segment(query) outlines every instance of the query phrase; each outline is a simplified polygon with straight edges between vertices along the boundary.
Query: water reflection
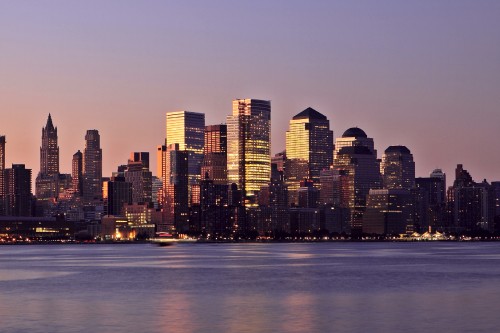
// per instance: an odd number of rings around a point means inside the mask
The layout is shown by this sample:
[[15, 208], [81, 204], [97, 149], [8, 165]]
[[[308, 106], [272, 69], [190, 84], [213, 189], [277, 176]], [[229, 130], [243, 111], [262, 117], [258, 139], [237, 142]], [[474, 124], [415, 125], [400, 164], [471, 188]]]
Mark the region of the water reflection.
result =
[[167, 249], [143, 245], [76, 247], [6, 247], [0, 258], [0, 316], [3, 332], [308, 332], [328, 332], [457, 331], [494, 332], [500, 323], [496, 311], [500, 305], [500, 268], [497, 264], [500, 248], [491, 244], [466, 246], [450, 244], [451, 251], [446, 245], [420, 245], [384, 244], [276, 244], [250, 245], [244, 244], [179, 246]]

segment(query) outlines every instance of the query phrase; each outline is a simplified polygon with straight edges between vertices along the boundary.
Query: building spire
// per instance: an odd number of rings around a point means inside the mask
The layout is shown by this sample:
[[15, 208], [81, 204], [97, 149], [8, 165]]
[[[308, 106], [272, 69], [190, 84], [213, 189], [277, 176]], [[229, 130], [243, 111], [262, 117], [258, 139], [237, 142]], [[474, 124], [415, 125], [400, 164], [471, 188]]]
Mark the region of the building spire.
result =
[[49, 113], [46, 126], [46, 129], [49, 129], [54, 130], [53, 122], [52, 121], [51, 114]]

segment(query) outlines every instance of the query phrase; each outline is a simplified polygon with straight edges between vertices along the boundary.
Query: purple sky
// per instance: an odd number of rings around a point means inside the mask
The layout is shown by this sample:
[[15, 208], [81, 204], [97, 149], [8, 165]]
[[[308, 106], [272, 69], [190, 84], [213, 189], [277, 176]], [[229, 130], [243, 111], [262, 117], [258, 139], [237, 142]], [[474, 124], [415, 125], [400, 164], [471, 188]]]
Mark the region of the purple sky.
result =
[[125, 163], [131, 151], [153, 151], [164, 140], [165, 112], [183, 109], [206, 113], [207, 124], [222, 123], [231, 111], [231, 101], [235, 98], [272, 99], [272, 152], [278, 152], [284, 148], [289, 119], [309, 105], [327, 116], [337, 138], [350, 126], [359, 126], [373, 137], [380, 156], [388, 145], [406, 145], [414, 154], [417, 176], [425, 176], [436, 167], [444, 168], [450, 185], [456, 163], [463, 163], [475, 179], [500, 180], [500, 1], [439, 1], [240, 1], [62, 1], [0, 1], [0, 133], [7, 136], [7, 164], [24, 163], [38, 173], [41, 130], [50, 111], [58, 128], [62, 172], [71, 172], [71, 154], [83, 148], [86, 129], [99, 129], [101, 136], [105, 177], [109, 176], [117, 165]]

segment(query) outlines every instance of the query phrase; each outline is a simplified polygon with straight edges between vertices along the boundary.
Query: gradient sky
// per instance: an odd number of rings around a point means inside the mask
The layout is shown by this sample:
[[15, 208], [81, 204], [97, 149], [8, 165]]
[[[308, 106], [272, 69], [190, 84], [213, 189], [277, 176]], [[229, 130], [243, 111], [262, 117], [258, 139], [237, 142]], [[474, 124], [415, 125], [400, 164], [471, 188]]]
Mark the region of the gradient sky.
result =
[[358, 126], [374, 139], [380, 156], [389, 145], [406, 145], [414, 154], [417, 176], [427, 176], [432, 169], [440, 166], [447, 174], [450, 185], [456, 163], [462, 163], [476, 181], [500, 179], [500, 1], [461, 0], [403, 1], [398, 0], [344, 1], [151, 1], [0, 1], [0, 133], [7, 137], [7, 164], [22, 163], [33, 169], [33, 179], [39, 171], [39, 151], [42, 129], [50, 112], [59, 132], [61, 172], [71, 172], [71, 154], [83, 149], [86, 129], [99, 129], [103, 151], [104, 176], [109, 176], [116, 166], [125, 163], [131, 151], [154, 151], [165, 139], [165, 112], [187, 110], [206, 113], [206, 124], [222, 123], [231, 111], [231, 102], [235, 97], [272, 100], [272, 153], [285, 149], [285, 132], [290, 118], [310, 105], [327, 116], [336, 138], [349, 127]]

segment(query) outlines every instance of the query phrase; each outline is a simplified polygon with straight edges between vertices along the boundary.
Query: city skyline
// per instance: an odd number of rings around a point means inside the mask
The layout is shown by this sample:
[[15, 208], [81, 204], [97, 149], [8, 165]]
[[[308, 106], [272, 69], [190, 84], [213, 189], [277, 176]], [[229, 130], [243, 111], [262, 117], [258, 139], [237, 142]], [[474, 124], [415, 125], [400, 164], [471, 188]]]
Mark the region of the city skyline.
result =
[[[347, 129], [356, 126], [363, 129], [374, 141], [379, 154], [392, 145], [403, 145], [411, 149], [416, 166], [416, 176], [426, 176], [437, 167], [452, 175], [456, 163], [463, 163], [477, 181], [498, 179], [500, 159], [495, 133], [500, 117], [497, 88], [500, 84], [499, 56], [499, 3], [488, 1], [469, 2], [459, 1], [400, 3], [392, 1], [352, 3], [346, 2], [303, 4], [296, 2], [259, 2], [231, 4], [222, 1], [212, 6], [189, 0], [186, 4], [109, 2], [96, 13], [90, 3], [28, 2], [0, 3], [0, 15], [3, 58], [0, 67], [3, 79], [0, 88], [0, 107], [4, 116], [0, 135], [7, 135], [6, 165], [23, 163], [38, 174], [39, 130], [50, 112], [58, 126], [61, 173], [70, 173], [72, 154], [83, 149], [85, 130], [96, 128], [102, 136], [103, 175], [110, 175], [117, 165], [124, 164], [131, 151], [153, 151], [164, 139], [164, 118], [167, 111], [188, 110], [205, 113], [207, 124], [221, 124], [231, 109], [231, 100], [238, 98], [258, 98], [272, 101], [273, 108], [271, 148], [272, 155], [284, 149], [288, 121], [299, 112], [310, 106], [325, 115], [336, 138]], [[255, 22], [240, 24], [237, 12], [259, 17]]]
[[[12, 153], [10, 150], [10, 141], [7, 135], [3, 133], [1, 136], [4, 137], [5, 143], [5, 166], [7, 167], [13, 164], [24, 164], [28, 168], [33, 170], [33, 172], [38, 173], [40, 164], [40, 153], [34, 157], [21, 154]], [[102, 156], [103, 162], [102, 177], [109, 177], [116, 171], [117, 167], [126, 163], [128, 154], [124, 158], [118, 157], [116, 161], [106, 163], [107, 169], [104, 168], [104, 162], [106, 159], [106, 153], [103, 149]], [[437, 165], [431, 170], [423, 170], [423, 174], [415, 174], [416, 177], [428, 177], [434, 170], [439, 169], [443, 170], [446, 174], [453, 175], [455, 166], [458, 164], [465, 164], [461, 158], [457, 156], [457, 160], [446, 164], [453, 164], [447, 168]], [[82, 148], [78, 147], [76, 151], [70, 154], [69, 162], [61, 159], [60, 163], [61, 173], [66, 173], [71, 174], [72, 172], [73, 155], [84, 149], [85, 145], [85, 134], [82, 139]], [[500, 178], [499, 172], [492, 174], [494, 174], [493, 178], [488, 178], [472, 172], [474, 175], [474, 181], [481, 181], [485, 179], [488, 181], [495, 181]], [[377, 147], [382, 148], [382, 152], [393, 146], [403, 146], [398, 144], [393, 144], [384, 148], [377, 146], [377, 138], [373, 138], [375, 151], [377, 158], [382, 159], [384, 155], [377, 152]], [[157, 159], [157, 153], [156, 155], [158, 145], [141, 150], [148, 152]], [[270, 154], [270, 158], [285, 150], [285, 146], [275, 151], [271, 140], [271, 145], [272, 153]], [[16, 156], [21, 156], [22, 160], [15, 161], [9, 160], [9, 152]], [[334, 135], [334, 141], [340, 140], [344, 140], [342, 133]], [[226, 122], [220, 121], [222, 122], [211, 124], [207, 124], [207, 126], [211, 126], [226, 125]], [[38, 164], [38, 168], [32, 166], [25, 161], [32, 161], [35, 158], [35, 164]], [[163, 118], [170, 113], [185, 112], [183, 111], [173, 111], [171, 112], [167, 112], [163, 114]], [[356, 126], [345, 129], [347, 131], [354, 129], [359, 129], [364, 130], [361, 128]], [[419, 169], [418, 164], [419, 160], [415, 160], [415, 170]], [[335, 142], [335, 151], [341, 148], [337, 148], [338, 142]], [[127, 150], [129, 155], [132, 149], [123, 148]], [[46, 116], [53, 117], [50, 113]], [[158, 176], [156, 171], [153, 175]], [[58, 148], [59, 150], [62, 146], [60, 144]], [[155, 172], [157, 168], [152, 168]], [[35, 186], [35, 183], [33, 183], [33, 190]], [[163, 131], [165, 126], [163, 123]], [[162, 143], [164, 143], [166, 139], [164, 139]], [[289, 119], [292, 120], [293, 116]], [[67, 152], [64, 156], [68, 155]], [[286, 134], [286, 130], [283, 134]], [[101, 150], [102, 148], [102, 142], [101, 144]], [[112, 137], [110, 140], [113, 141]], [[156, 165], [157, 161], [154, 162]], [[90, 130], [85, 130], [86, 132]], [[64, 139], [60, 141], [63, 142]]]

